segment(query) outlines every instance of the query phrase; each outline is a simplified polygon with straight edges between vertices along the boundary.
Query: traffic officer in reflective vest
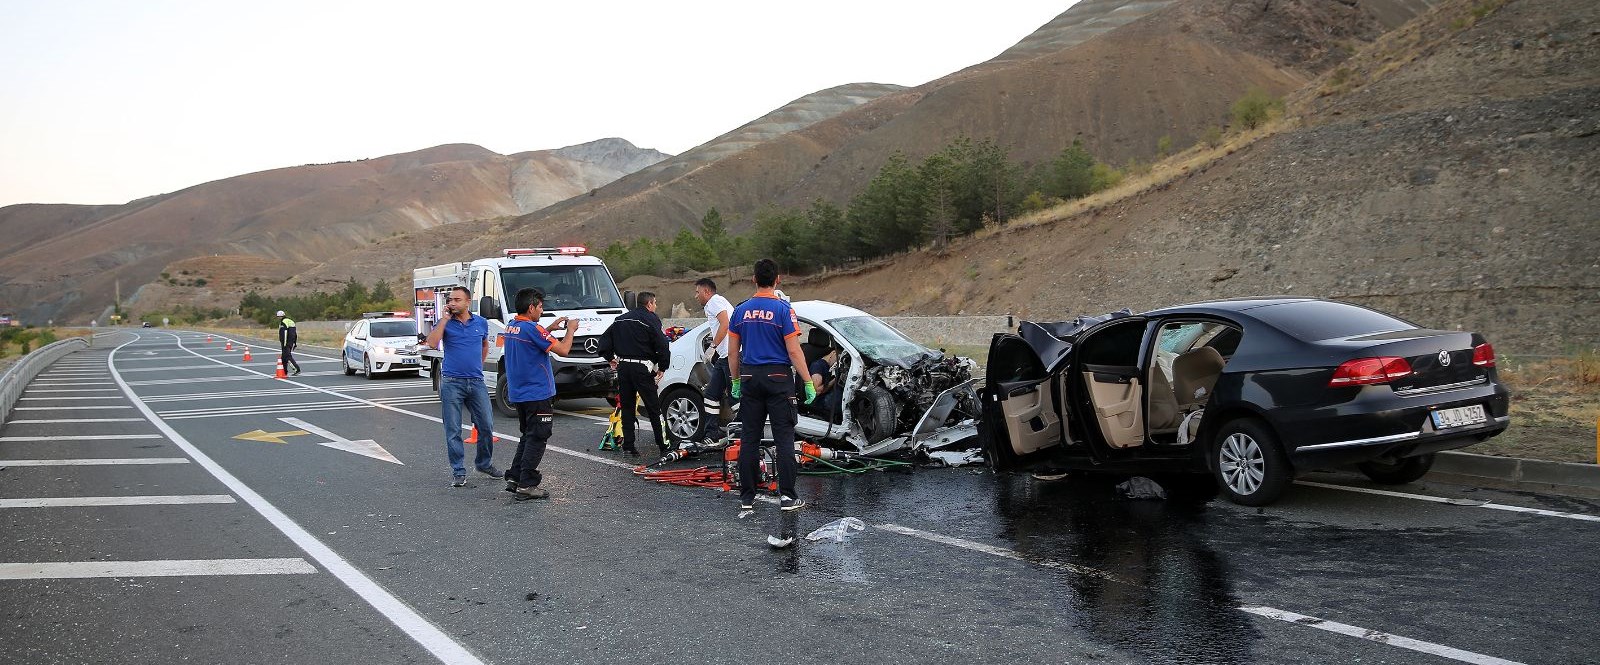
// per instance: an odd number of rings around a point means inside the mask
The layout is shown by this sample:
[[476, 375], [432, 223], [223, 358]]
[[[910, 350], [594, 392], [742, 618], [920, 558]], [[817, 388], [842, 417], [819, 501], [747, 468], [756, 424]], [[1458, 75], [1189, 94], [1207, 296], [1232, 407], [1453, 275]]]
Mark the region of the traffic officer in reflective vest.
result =
[[618, 374], [619, 407], [621, 411], [622, 452], [632, 455], [640, 454], [636, 446], [636, 402], [642, 399], [656, 436], [656, 441], [663, 456], [670, 449], [662, 422], [657, 384], [670, 362], [670, 351], [661, 320], [656, 313], [656, 295], [649, 292], [640, 292], [637, 297], [637, 307], [616, 318], [599, 339], [599, 354], [610, 361]]
[[796, 418], [794, 371], [799, 371], [806, 393], [806, 404], [813, 402], [816, 394], [799, 342], [797, 321], [790, 305], [773, 291], [779, 282], [778, 266], [772, 259], [764, 258], [754, 264], [755, 294], [733, 310], [728, 333], [731, 394], [740, 404], [741, 442], [738, 457], [741, 511], [753, 510], [760, 453], [760, 442], [766, 421], [770, 418], [775, 446], [781, 510], [790, 511], [805, 506], [794, 490], [797, 471], [794, 442]]

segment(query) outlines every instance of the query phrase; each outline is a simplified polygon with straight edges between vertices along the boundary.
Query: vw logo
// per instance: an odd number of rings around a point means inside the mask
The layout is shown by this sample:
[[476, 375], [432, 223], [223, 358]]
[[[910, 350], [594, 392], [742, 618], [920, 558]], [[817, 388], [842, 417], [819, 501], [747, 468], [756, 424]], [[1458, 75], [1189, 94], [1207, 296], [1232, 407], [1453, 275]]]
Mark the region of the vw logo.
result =
[[1451, 358], [1449, 352], [1444, 350], [1441, 350], [1438, 355], [1439, 364], [1446, 367], [1451, 364]]
[[[583, 341], [582, 348], [586, 353], [594, 354], [598, 352], [599, 346], [598, 338], [590, 337]], [[1447, 360], [1445, 364], [1449, 364]]]

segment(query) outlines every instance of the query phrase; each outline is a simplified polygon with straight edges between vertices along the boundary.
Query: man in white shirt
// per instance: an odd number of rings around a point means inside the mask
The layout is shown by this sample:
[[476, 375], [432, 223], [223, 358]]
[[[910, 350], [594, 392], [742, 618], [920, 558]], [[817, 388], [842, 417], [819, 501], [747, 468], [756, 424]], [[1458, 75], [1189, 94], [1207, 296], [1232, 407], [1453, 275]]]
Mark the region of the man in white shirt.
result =
[[695, 282], [696, 298], [703, 306], [707, 319], [713, 323], [713, 343], [705, 350], [702, 356], [708, 371], [708, 381], [704, 388], [704, 408], [703, 437], [709, 442], [720, 440], [723, 434], [722, 413], [721, 406], [725, 392], [729, 388], [728, 359], [728, 340], [729, 318], [733, 307], [727, 299], [717, 293], [716, 283], [708, 278], [701, 278]]

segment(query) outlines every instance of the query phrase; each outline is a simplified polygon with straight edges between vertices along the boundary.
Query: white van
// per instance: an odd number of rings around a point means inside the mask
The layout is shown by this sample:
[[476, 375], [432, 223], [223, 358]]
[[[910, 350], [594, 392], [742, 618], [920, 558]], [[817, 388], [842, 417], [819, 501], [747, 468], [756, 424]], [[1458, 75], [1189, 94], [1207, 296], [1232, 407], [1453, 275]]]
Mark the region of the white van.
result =
[[[445, 312], [444, 302], [453, 286], [468, 286], [474, 297], [470, 310], [488, 320], [492, 344], [484, 369], [487, 383], [495, 387], [494, 405], [505, 415], [515, 416], [515, 410], [506, 399], [502, 357], [505, 322], [514, 316], [514, 296], [521, 288], [536, 287], [546, 294], [543, 321], [546, 325], [562, 315], [575, 322], [577, 335], [568, 358], [551, 356], [558, 398], [601, 397], [615, 390], [615, 374], [598, 354], [599, 337], [625, 309], [623, 297], [602, 260], [589, 254], [584, 246], [505, 249], [502, 256], [414, 269], [414, 284], [418, 333], [426, 335]], [[424, 349], [423, 354], [437, 392], [442, 350]], [[558, 339], [569, 333], [553, 332]]]

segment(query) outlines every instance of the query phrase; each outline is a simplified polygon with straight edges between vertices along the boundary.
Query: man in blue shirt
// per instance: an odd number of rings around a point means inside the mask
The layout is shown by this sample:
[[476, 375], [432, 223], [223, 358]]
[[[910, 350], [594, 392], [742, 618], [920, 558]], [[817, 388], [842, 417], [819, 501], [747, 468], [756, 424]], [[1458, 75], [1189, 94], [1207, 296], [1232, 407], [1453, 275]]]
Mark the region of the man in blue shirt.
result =
[[[515, 457], [506, 475], [508, 491], [516, 493], [518, 500], [549, 498], [548, 490], [539, 487], [543, 476], [538, 469], [553, 429], [553, 398], [556, 393], [549, 353], [565, 357], [570, 353], [574, 337], [568, 317], [555, 318], [549, 331], [537, 322], [543, 317], [543, 292], [535, 288], [523, 288], [516, 293], [514, 299], [518, 313], [507, 326], [505, 333], [504, 357], [509, 401], [516, 407], [520, 423], [521, 437]], [[550, 334], [550, 330], [567, 330], [568, 334], [559, 341]]]
[[483, 364], [489, 354], [488, 325], [485, 319], [468, 311], [472, 293], [466, 287], [455, 286], [446, 300], [447, 316], [427, 335], [426, 345], [444, 350], [439, 388], [449, 462], [452, 470], [454, 487], [465, 487], [464, 444], [461, 433], [461, 412], [464, 405], [470, 412], [478, 435], [474, 465], [479, 472], [500, 479], [503, 474], [492, 466], [493, 441], [490, 405], [483, 374]]
[[735, 308], [730, 318], [728, 337], [732, 397], [740, 400], [741, 442], [738, 457], [741, 511], [753, 510], [762, 435], [766, 422], [770, 416], [775, 447], [781, 510], [790, 511], [805, 506], [794, 490], [797, 471], [794, 443], [797, 414], [794, 399], [793, 371], [800, 371], [808, 405], [815, 400], [816, 394], [798, 339], [799, 331], [793, 308], [773, 291], [779, 280], [777, 263], [764, 257], [754, 264], [755, 295]]

